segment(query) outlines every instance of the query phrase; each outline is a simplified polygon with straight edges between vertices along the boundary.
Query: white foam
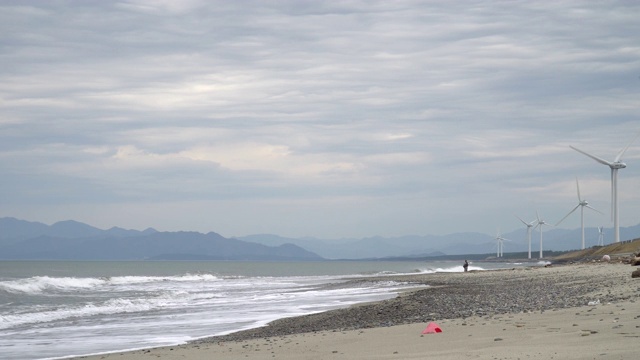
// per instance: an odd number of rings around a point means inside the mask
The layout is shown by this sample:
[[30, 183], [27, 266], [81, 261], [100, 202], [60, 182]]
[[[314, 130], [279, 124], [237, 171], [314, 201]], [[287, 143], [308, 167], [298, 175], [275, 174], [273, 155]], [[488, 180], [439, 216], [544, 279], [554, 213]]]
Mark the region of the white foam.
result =
[[169, 282], [216, 282], [222, 280], [218, 277], [210, 274], [187, 274], [182, 276], [170, 276], [166, 277], [154, 276], [123, 276], [95, 278], [60, 277], [38, 276], [22, 279], [4, 281], [0, 282], [0, 290], [3, 290], [14, 293], [38, 294], [48, 291], [76, 291], [80, 289], [92, 289], [120, 285], [132, 285], [148, 283]]
[[73, 318], [79, 318], [100, 315], [145, 311], [163, 306], [167, 303], [167, 299], [155, 299], [151, 300], [135, 299], [111, 299], [102, 304], [86, 304], [82, 306], [70, 307], [65, 307], [44, 311], [4, 315], [0, 315], [0, 329], [5, 329], [27, 324], [42, 323]]
[[[462, 265], [455, 265], [457, 266], [446, 267], [430, 268], [422, 270], [422, 273], [428, 274], [433, 273], [446, 272], [444, 273], [457, 272], [464, 272], [464, 269]], [[485, 270], [485, 269], [479, 266], [472, 265], [470, 264], [468, 268], [468, 270], [477, 270], [475, 271]]]
[[215, 281], [220, 281], [221, 279], [215, 275], [209, 274], [186, 274], [182, 276], [168, 276], [164, 277], [152, 276], [119, 276], [115, 277], [107, 278], [109, 283], [114, 285], [127, 284], [133, 284], [148, 283], [169, 281], [180, 282], [192, 282]]
[[28, 312], [0, 315], [0, 329], [5, 329], [28, 324], [43, 323], [74, 318], [83, 318], [100, 315], [108, 315], [125, 313], [144, 312], [165, 308], [180, 308], [202, 304], [212, 303], [212, 300], [221, 298], [222, 295], [214, 293], [191, 293], [184, 290], [170, 291], [166, 290], [156, 294], [154, 297], [148, 293], [136, 298], [112, 298], [100, 303], [92, 302], [74, 306], [61, 306], [57, 308], [43, 309], [34, 308]]
[[104, 280], [96, 278], [82, 278], [66, 277], [60, 278], [45, 276], [37, 276], [30, 278], [6, 281], [0, 282], [0, 289], [14, 293], [40, 293], [49, 289], [62, 290], [88, 289], [99, 285], [104, 284]]

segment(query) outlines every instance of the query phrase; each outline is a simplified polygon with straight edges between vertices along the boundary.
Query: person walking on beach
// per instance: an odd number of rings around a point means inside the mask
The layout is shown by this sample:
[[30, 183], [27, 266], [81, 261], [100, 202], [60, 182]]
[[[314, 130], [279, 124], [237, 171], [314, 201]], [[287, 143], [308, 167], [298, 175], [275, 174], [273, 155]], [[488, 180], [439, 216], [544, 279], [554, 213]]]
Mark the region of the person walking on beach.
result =
[[464, 272], [467, 272], [468, 268], [469, 265], [467, 260], [465, 260], [464, 265], [463, 263]]

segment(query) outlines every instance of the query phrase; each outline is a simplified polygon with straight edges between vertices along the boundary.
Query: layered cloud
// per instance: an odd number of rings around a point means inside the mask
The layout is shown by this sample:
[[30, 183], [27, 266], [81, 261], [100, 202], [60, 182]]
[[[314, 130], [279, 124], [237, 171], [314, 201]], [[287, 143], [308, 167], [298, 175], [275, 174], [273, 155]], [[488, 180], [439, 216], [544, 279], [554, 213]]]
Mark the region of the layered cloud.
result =
[[[443, 2], [429, 1], [253, 2], [199, 1], [19, 2], [0, 4], [0, 175], [3, 179], [1, 215], [50, 222], [72, 218], [100, 226], [217, 231], [229, 236], [260, 232], [337, 237], [466, 231], [490, 232], [520, 226], [513, 213], [526, 218], [537, 210], [559, 220], [575, 201], [575, 176], [580, 178], [581, 189], [597, 208], [609, 209], [608, 169], [569, 148], [570, 144], [611, 159], [639, 132], [638, 101], [640, 90], [640, 6], [632, 2]], [[631, 146], [624, 159], [630, 166], [621, 172], [621, 224], [637, 224], [640, 207], [631, 190], [640, 178], [640, 141]], [[593, 225], [607, 225], [607, 216], [589, 215]], [[578, 226], [569, 218], [563, 226]]]

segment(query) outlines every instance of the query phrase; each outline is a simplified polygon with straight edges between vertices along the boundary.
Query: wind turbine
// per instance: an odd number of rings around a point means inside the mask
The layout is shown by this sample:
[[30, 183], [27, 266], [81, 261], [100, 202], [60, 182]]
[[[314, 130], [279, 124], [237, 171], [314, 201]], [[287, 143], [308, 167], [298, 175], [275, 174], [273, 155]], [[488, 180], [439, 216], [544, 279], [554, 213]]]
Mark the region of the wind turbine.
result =
[[529, 223], [526, 222], [516, 215], [517, 218], [526, 226], [527, 226], [527, 230], [528, 250], [528, 258], [531, 259], [531, 237], [532, 231], [535, 226], [534, 224], [537, 220], [534, 220]]
[[543, 257], [543, 242], [542, 238], [543, 228], [544, 225], [552, 226], [552, 225], [548, 223], [541, 219], [540, 219], [538, 211], [536, 211], [536, 215], [537, 217], [536, 221], [537, 223], [536, 227], [540, 227], [540, 241], [539, 258], [542, 259]]
[[497, 258], [502, 257], [503, 253], [503, 242], [508, 239], [506, 239], [501, 236], [500, 232], [499, 228], [495, 239], [497, 240]]
[[628, 145], [619, 152], [612, 162], [610, 162], [585, 152], [575, 147], [569, 146], [573, 149], [589, 157], [602, 164], [610, 167], [611, 171], [611, 211], [614, 224], [614, 242], [620, 242], [619, 231], [618, 197], [618, 188], [617, 184], [618, 174], [618, 170], [621, 169], [626, 168], [626, 164], [620, 161], [623, 155], [629, 147], [637, 138], [640, 134], [638, 134]]
[[582, 242], [582, 249], [585, 249], [585, 244], [584, 221], [584, 208], [586, 207], [598, 212], [601, 213], [600, 211], [588, 205], [587, 201], [581, 199], [579, 185], [577, 177], [576, 178], [577, 193], [579, 202], [568, 214], [554, 225], [557, 226], [570, 215], [579, 207], [581, 208], [581, 220]]
[[603, 246], [604, 244], [604, 235], [603, 228], [601, 225], [599, 228], [598, 226], [599, 235], [598, 244], [599, 246]]

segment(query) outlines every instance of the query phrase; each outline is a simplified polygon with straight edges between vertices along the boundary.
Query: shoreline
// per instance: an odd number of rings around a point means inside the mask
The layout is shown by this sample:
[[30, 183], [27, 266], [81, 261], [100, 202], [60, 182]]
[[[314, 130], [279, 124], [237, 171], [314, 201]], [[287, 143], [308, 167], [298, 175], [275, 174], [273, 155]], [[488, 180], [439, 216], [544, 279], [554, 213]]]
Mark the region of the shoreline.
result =
[[[454, 341], [460, 338], [449, 339], [451, 333], [466, 334], [472, 341], [457, 350], [464, 351], [479, 347], [474, 342], [500, 342], [512, 333], [494, 335], [514, 326], [514, 321], [519, 322], [513, 330], [535, 334], [542, 328], [563, 329], [571, 320], [577, 323], [566, 330], [566, 334], [578, 335], [587, 346], [605, 325], [610, 327], [605, 318], [621, 323], [623, 318], [632, 323], [624, 325], [629, 336], [618, 336], [614, 340], [631, 355], [636, 346], [628, 346], [640, 336], [640, 303], [634, 300], [640, 295], [640, 282], [631, 278], [632, 266], [621, 264], [598, 263], [541, 267], [531, 267], [462, 273], [443, 273], [389, 276], [351, 280], [347, 282], [378, 281], [400, 281], [430, 286], [400, 293], [395, 298], [372, 303], [359, 304], [346, 308], [297, 317], [279, 319], [266, 326], [214, 337], [195, 340], [183, 345], [79, 357], [85, 359], [107, 359], [114, 357], [124, 360], [156, 357], [198, 359], [202, 358], [231, 359], [242, 357], [257, 359], [266, 358], [317, 359], [344, 354], [351, 358], [363, 357], [383, 339], [404, 334], [407, 341], [434, 336]], [[323, 356], [307, 352], [300, 344], [301, 339], [307, 344], [337, 347]], [[436, 322], [444, 329], [443, 333], [434, 335], [420, 335], [428, 322]], [[596, 313], [603, 318], [597, 323], [587, 325], [595, 330], [581, 331], [579, 322]], [[342, 348], [336, 345], [345, 341], [360, 345]], [[480, 333], [467, 333], [474, 326], [483, 327]], [[400, 358], [401, 348], [397, 354], [388, 353], [389, 358]], [[447, 350], [443, 348], [441, 355], [447, 357]], [[596, 301], [600, 304], [595, 306], [587, 305]], [[543, 322], [551, 325], [540, 326]], [[562, 347], [554, 350], [562, 352]]]

